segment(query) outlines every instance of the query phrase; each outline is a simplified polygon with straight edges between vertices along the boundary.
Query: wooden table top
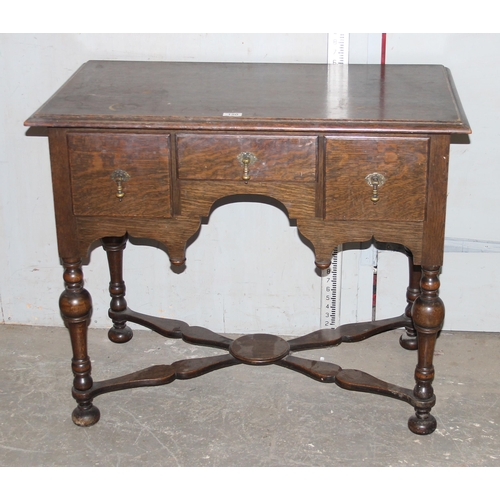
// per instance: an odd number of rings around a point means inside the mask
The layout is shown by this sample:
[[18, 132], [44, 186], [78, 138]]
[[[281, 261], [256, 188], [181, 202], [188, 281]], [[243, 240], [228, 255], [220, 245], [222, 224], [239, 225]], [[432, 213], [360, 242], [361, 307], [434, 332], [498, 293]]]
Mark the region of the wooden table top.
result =
[[82, 66], [46, 103], [24, 123], [29, 126], [137, 128], [223, 130], [272, 130], [347, 131], [351, 130], [462, 133], [470, 133], [470, 129], [456, 92], [449, 70], [441, 65], [345, 65], [297, 64], [217, 63], [115, 61], [89, 61]]

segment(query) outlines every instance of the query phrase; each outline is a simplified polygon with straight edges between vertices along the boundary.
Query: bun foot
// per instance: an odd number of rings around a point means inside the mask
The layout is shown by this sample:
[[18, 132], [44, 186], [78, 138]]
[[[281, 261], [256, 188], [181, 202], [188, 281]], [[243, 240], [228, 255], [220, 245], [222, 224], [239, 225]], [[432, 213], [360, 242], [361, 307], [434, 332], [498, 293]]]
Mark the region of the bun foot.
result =
[[408, 423], [408, 428], [414, 433], [420, 435], [426, 435], [430, 434], [434, 432], [437, 426], [437, 422], [433, 415], [427, 412], [419, 413], [417, 410], [416, 414], [409, 418]]
[[87, 427], [91, 426], [95, 424], [99, 421], [100, 417], [100, 413], [99, 409], [95, 406], [90, 403], [86, 406], [78, 405], [72, 413], [72, 419], [75, 424], [82, 427]]
[[400, 346], [407, 350], [417, 350], [418, 348], [418, 343], [416, 335], [412, 336], [411, 336], [406, 332], [404, 332], [401, 336], [399, 340]]
[[125, 326], [119, 328], [115, 327], [111, 327], [108, 333], [108, 337], [112, 342], [117, 343], [125, 343], [131, 340], [133, 336], [133, 332], [131, 328], [125, 325]]

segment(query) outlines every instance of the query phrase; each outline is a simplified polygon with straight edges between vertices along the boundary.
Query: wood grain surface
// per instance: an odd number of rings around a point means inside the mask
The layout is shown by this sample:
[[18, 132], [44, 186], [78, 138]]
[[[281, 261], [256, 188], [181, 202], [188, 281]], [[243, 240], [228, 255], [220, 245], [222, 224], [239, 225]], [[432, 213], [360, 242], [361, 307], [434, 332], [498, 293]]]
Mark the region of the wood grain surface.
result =
[[[170, 217], [171, 212], [170, 156], [169, 135], [165, 134], [115, 133], [69, 133], [68, 138], [69, 160], [72, 183], [72, 196], [75, 215], [110, 216], [127, 216]], [[122, 200], [117, 199], [117, 185], [110, 175], [117, 170], [124, 170], [130, 175], [130, 179], [123, 183], [124, 196]]]
[[177, 139], [177, 160], [178, 178], [192, 180], [198, 179], [215, 180], [227, 180], [242, 181], [243, 166], [237, 157], [242, 153], [248, 152], [255, 156], [255, 161], [249, 165], [248, 172], [251, 181], [315, 182], [316, 178], [317, 154], [317, 137], [310, 136], [243, 135], [209, 134], [178, 134]]

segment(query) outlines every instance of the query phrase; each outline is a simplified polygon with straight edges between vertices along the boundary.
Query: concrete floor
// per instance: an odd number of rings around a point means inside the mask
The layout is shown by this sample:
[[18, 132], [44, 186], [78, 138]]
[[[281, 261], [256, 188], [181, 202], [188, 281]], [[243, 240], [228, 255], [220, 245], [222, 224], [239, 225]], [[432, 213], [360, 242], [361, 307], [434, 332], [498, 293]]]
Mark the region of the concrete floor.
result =
[[[65, 329], [2, 325], [0, 331], [0, 466], [131, 466], [183, 467], [202, 466], [226, 467], [438, 466], [496, 467], [500, 465], [500, 391], [499, 372], [500, 334], [443, 332], [438, 341], [435, 360], [437, 404], [434, 411], [439, 426], [432, 436], [416, 436], [407, 429], [407, 420], [414, 410], [406, 403], [375, 395], [346, 391], [333, 384], [322, 384], [302, 375], [276, 366], [254, 367], [241, 365], [214, 372], [198, 378], [153, 388], [141, 388], [102, 395], [94, 400], [101, 412], [101, 421], [91, 428], [79, 428], [72, 423], [70, 415], [75, 405], [71, 396], [70, 343]], [[108, 341], [105, 330], [91, 330], [89, 344], [95, 380], [113, 377], [156, 364], [170, 363], [178, 359], [218, 354], [222, 351], [189, 345], [177, 340], [167, 339], [148, 331], [138, 331], [130, 343], [119, 346]], [[356, 368], [398, 385], [412, 387], [416, 353], [403, 350], [398, 343], [399, 332], [389, 332], [359, 343], [300, 353], [305, 357], [335, 362], [344, 368]]]

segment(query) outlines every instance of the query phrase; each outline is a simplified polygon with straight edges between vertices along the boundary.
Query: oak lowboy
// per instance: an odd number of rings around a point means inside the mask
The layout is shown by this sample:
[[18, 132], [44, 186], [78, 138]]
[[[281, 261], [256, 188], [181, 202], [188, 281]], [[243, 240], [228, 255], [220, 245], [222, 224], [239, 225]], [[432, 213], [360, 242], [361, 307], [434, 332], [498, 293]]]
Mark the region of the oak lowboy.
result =
[[[72, 341], [73, 394], [78, 404], [72, 416], [76, 425], [94, 425], [100, 418], [92, 399], [102, 393], [135, 387], [161, 385], [241, 363], [252, 365], [276, 364], [345, 389], [377, 393], [405, 401], [416, 409], [408, 421], [411, 432], [429, 435], [437, 425], [430, 412], [435, 403], [433, 358], [434, 346], [444, 318], [444, 307], [439, 295], [439, 275], [443, 255], [448, 159], [451, 134], [469, 134], [470, 130], [448, 70], [441, 66], [417, 66], [181, 63], [156, 62], [91, 61], [83, 65], [63, 87], [25, 122], [27, 126], [48, 128], [59, 251], [64, 268], [65, 289], [60, 298], [60, 309]], [[271, 334], [245, 335], [234, 340], [201, 327], [179, 321], [145, 315], [128, 308], [121, 261], [128, 237], [149, 238], [163, 243], [174, 266], [184, 264], [186, 243], [219, 199], [235, 201], [253, 196], [277, 199], [314, 247], [317, 267], [328, 268], [333, 250], [341, 243], [373, 240], [399, 244], [409, 256], [409, 282], [405, 309], [399, 317], [320, 330], [289, 341]], [[111, 380], [93, 382], [87, 346], [87, 333], [91, 312], [91, 298], [83, 283], [82, 261], [95, 241], [100, 240], [108, 258], [110, 273], [110, 340], [121, 343], [133, 338], [130, 322], [146, 326], [164, 336], [225, 350], [227, 354], [155, 366]], [[296, 356], [298, 351], [357, 341], [402, 327], [401, 346], [418, 352], [414, 388], [404, 388], [381, 381], [363, 372]]]

